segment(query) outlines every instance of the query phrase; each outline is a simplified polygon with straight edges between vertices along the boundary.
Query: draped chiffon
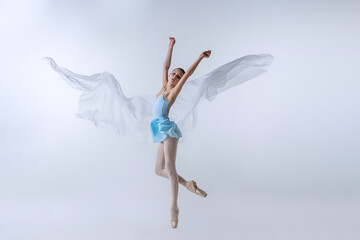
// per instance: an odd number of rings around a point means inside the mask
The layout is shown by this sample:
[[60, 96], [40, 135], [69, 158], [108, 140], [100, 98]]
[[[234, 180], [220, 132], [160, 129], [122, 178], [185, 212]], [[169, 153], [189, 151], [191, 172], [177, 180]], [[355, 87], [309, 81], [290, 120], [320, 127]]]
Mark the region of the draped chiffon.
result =
[[[46, 57], [42, 59], [49, 63], [52, 68], [73, 88], [82, 91], [79, 101], [79, 111], [75, 114], [81, 118], [86, 119], [94, 123], [94, 125], [100, 128], [107, 128], [112, 129], [120, 135], [127, 135], [135, 141], [142, 144], [153, 143], [151, 132], [149, 128], [150, 123], [153, 119], [152, 112], [155, 94], [150, 94], [136, 95], [127, 97], [122, 90], [120, 83], [112, 74], [105, 71], [100, 73], [96, 73], [91, 75], [83, 75], [75, 73], [66, 68], [58, 66], [54, 60], [50, 57]], [[204, 100], [213, 101], [219, 93], [245, 82], [267, 71], [268, 66], [273, 62], [273, 57], [269, 54], [261, 54], [257, 55], [248, 55], [231, 61], [216, 68], [205, 75], [196, 79], [189, 78], [184, 85], [169, 113], [169, 118], [176, 123], [181, 130], [183, 137], [179, 139], [179, 143], [185, 142], [194, 130], [197, 123], [197, 116], [196, 112], [198, 103]]]

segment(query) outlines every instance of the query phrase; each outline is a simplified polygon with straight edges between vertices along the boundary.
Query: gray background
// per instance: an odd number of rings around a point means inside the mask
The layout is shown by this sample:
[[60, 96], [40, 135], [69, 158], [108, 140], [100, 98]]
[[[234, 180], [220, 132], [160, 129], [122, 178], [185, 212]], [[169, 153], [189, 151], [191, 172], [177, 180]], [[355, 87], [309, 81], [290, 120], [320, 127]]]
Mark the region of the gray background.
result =
[[[359, 107], [360, 3], [355, 1], [107, 1], [0, 1], [1, 48], [0, 129], [0, 239], [185, 239], [360, 239], [359, 142]], [[179, 186], [179, 227], [173, 231], [170, 224], [170, 187], [168, 179], [156, 176], [154, 172], [157, 144], [140, 145], [109, 130], [96, 128], [91, 122], [75, 117], [81, 92], [71, 88], [41, 58], [50, 56], [60, 65], [80, 74], [92, 74], [108, 70], [118, 79], [126, 95], [155, 94], [161, 89], [162, 66], [168, 49], [169, 35], [176, 38], [171, 68], [180, 66], [186, 70], [204, 50], [212, 50], [211, 57], [203, 60], [189, 80], [196, 78], [227, 62], [248, 54], [270, 53], [276, 59], [267, 73], [222, 93], [212, 102], [202, 102], [198, 108], [198, 125], [191, 139], [178, 147], [177, 172], [188, 180], [194, 179], [209, 195], [204, 199]]]

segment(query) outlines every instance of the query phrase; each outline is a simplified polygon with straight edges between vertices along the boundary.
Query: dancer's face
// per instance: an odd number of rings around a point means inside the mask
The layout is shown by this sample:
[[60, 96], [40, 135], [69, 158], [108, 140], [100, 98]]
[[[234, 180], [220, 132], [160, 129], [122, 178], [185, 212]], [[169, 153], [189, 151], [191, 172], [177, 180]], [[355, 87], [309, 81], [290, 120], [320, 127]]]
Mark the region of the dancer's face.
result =
[[179, 81], [183, 75], [183, 72], [179, 69], [175, 69], [169, 74], [168, 79], [171, 85], [176, 86], [176, 85]]

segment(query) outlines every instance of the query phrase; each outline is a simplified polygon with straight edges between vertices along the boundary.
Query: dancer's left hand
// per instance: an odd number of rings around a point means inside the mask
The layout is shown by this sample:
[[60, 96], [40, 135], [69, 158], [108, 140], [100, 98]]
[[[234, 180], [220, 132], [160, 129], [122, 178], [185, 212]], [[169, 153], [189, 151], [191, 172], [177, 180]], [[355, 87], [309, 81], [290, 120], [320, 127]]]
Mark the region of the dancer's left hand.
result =
[[206, 58], [210, 57], [211, 53], [211, 50], [207, 50], [209, 51], [203, 51], [205, 52], [201, 53], [200, 57], [203, 58], [205, 57]]

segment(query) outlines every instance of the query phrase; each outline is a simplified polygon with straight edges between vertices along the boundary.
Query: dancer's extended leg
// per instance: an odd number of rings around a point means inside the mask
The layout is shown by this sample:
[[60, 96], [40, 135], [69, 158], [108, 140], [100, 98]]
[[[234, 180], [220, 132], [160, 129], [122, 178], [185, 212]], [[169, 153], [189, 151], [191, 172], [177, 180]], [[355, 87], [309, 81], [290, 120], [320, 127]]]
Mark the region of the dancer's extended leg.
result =
[[[164, 146], [164, 142], [160, 142], [158, 145], [157, 155], [156, 158], [155, 173], [160, 176], [167, 178], [169, 178], [169, 176], [166, 168], [165, 167], [165, 161]], [[182, 176], [178, 175], [178, 177], [179, 183], [185, 187], [187, 182]]]
[[178, 188], [179, 182], [178, 175], [176, 169], [175, 163], [177, 150], [177, 147], [179, 139], [175, 138], [167, 137], [164, 141], [164, 146], [165, 164], [168, 175], [170, 181], [172, 197], [172, 207], [177, 207], [178, 192]]
[[[165, 158], [164, 147], [164, 143], [159, 143], [157, 152], [155, 169], [155, 173], [160, 176], [167, 178], [169, 178], [169, 175], [167, 170], [165, 167]], [[207, 193], [201, 189], [197, 186], [195, 181], [191, 180], [192, 181], [187, 181], [181, 176], [177, 174], [178, 178], [178, 182], [190, 191], [202, 197], [206, 197]]]

